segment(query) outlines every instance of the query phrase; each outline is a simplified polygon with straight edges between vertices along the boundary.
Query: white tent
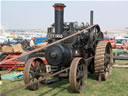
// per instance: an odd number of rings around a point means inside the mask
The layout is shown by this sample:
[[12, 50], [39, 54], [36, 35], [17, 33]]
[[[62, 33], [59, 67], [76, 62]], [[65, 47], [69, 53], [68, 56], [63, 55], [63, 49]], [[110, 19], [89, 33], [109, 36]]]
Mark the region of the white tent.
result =
[[114, 38], [117, 39], [127, 39], [121, 36], [117, 36], [117, 37]]

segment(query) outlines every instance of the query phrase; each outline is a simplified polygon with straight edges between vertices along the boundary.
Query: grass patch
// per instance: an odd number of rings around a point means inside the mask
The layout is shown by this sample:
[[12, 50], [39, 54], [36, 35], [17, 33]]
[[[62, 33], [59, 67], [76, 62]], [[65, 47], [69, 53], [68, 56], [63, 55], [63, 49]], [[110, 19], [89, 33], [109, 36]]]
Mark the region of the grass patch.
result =
[[[70, 88], [69, 82], [68, 80], [64, 80], [48, 85], [46, 85], [42, 87], [36, 91], [31, 91], [25, 88], [12, 93], [10, 93], [6, 96], [128, 96], [128, 69], [122, 69], [114, 68], [113, 71], [112, 77], [109, 81], [105, 81], [101, 83], [98, 82], [89, 76], [87, 85], [83, 92], [79, 94], [77, 93], [72, 93], [72, 90]], [[0, 91], [3, 92], [4, 92], [10, 89], [15, 88], [19, 86], [24, 84], [24, 82], [23, 81], [19, 81], [13, 82], [8, 80], [4, 80], [3, 83], [3, 85], [0, 85]]]
[[127, 65], [128, 64], [128, 60], [116, 60], [115, 62], [116, 64], [120, 64]]

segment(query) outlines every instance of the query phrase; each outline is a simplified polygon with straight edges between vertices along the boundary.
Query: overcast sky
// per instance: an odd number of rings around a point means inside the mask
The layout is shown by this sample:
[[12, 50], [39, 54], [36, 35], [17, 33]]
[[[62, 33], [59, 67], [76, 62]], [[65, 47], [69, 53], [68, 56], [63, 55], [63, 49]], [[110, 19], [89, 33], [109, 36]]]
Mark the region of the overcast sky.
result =
[[54, 21], [54, 10], [52, 6], [55, 3], [64, 3], [67, 7], [65, 8], [64, 19], [66, 22], [75, 21], [81, 22], [85, 22], [85, 23], [90, 21], [89, 17], [90, 13], [90, 10], [94, 10], [94, 22], [95, 24], [99, 24], [101, 27], [101, 29], [122, 29], [128, 27], [128, 1], [69, 1], [65, 1], [61, 2], [57, 1], [49, 2], [51, 1], [1, 1], [1, 24], [6, 26], [9, 29], [45, 29], [51, 25]]

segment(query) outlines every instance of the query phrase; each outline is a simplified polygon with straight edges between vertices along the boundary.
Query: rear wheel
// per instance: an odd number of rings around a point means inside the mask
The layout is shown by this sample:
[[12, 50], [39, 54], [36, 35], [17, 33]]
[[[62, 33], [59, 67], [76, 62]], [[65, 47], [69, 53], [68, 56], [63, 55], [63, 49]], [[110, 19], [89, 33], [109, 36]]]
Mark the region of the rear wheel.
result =
[[103, 80], [107, 80], [111, 77], [112, 71], [113, 57], [112, 48], [110, 43], [108, 42], [100, 41], [97, 46], [96, 48], [95, 61], [93, 62], [95, 62], [94, 66], [97, 79]]

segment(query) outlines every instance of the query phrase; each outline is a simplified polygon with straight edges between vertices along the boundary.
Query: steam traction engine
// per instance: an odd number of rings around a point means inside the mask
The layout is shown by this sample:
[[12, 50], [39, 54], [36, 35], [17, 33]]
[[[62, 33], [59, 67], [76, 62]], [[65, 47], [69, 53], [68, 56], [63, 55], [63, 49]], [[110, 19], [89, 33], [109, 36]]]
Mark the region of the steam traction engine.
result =
[[[71, 88], [74, 92], [81, 92], [82, 90], [85, 86], [87, 81], [88, 73], [95, 73], [97, 78], [101, 79], [102, 80], [107, 80], [111, 76], [112, 70], [112, 62], [113, 64], [112, 57], [112, 51], [111, 44], [108, 42], [104, 42], [103, 39], [104, 37], [98, 25], [94, 25], [94, 26], [90, 28], [90, 29], [72, 37], [61, 42], [51, 46], [46, 49], [45, 53], [45, 57], [47, 61], [47, 62], [51, 67], [51, 73], [54, 73], [59, 71], [65, 68], [70, 67], [70, 71], [57, 75], [57, 77], [69, 77], [69, 80]], [[63, 39], [63, 38], [78, 32], [88, 27], [89, 25], [84, 25], [84, 23], [83, 23], [79, 26], [77, 22], [64, 22], [63, 17], [64, 11], [64, 7], [67, 7], [63, 4], [58, 4], [58, 3], [53, 6], [55, 9], [55, 22], [52, 26], [48, 28], [48, 35], [47, 33], [48, 38], [48, 42], [49, 44], [58, 40]], [[38, 79], [41, 77], [45, 76], [46, 71], [45, 70], [45, 66], [42, 61], [38, 60], [40, 59], [31, 59], [25, 67], [26, 67], [25, 76], [25, 82], [26, 84], [30, 82], [31, 81], [30, 77], [31, 78]], [[33, 90], [37, 89], [38, 88], [38, 84], [37, 83], [27, 87]], [[91, 23], [90, 25], [93, 25], [93, 22], [91, 18]], [[35, 60], [36, 63], [33, 63], [33, 60]], [[41, 83], [45, 81], [40, 82]]]

